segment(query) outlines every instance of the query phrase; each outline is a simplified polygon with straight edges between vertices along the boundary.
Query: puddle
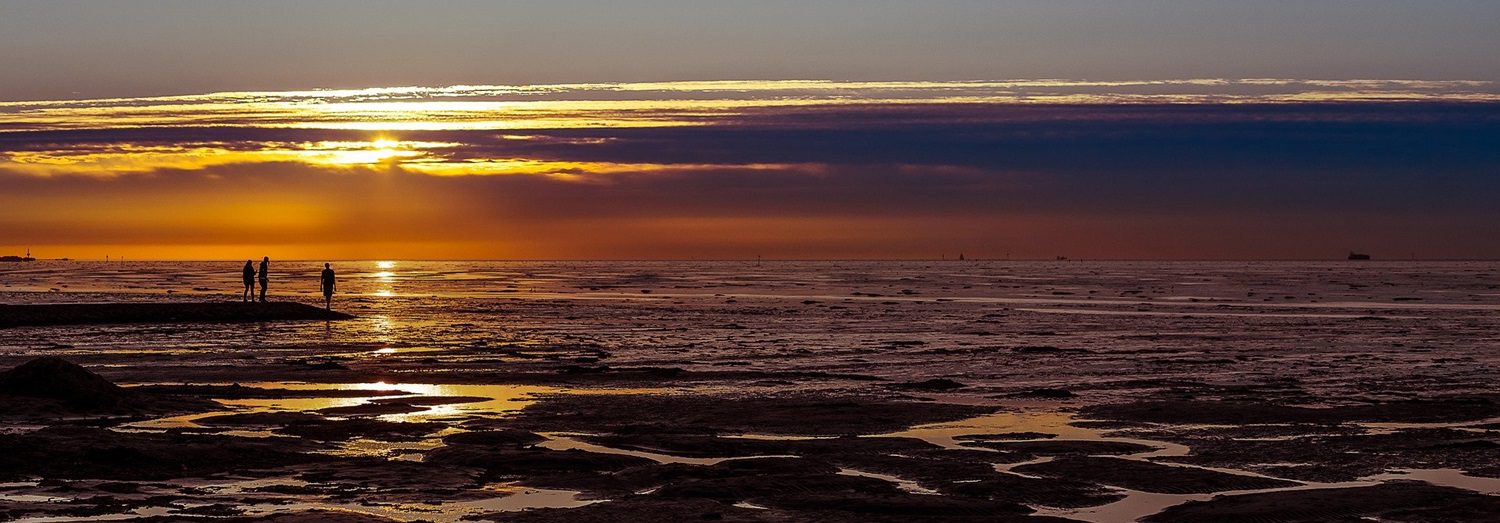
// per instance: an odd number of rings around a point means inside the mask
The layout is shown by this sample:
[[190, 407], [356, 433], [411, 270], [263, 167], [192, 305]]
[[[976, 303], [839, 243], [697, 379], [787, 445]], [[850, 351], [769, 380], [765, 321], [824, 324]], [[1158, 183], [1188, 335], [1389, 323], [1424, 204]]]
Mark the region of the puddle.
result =
[[[161, 418], [128, 424], [123, 428], [154, 430], [208, 428], [194, 422], [199, 419], [227, 414], [285, 412], [312, 412], [330, 408], [360, 406], [379, 400], [397, 400], [401, 398], [432, 397], [481, 397], [487, 400], [474, 402], [458, 402], [424, 406], [423, 410], [408, 413], [377, 415], [374, 419], [396, 422], [416, 422], [439, 421], [476, 415], [503, 416], [518, 412], [536, 401], [540, 395], [583, 392], [551, 387], [524, 385], [466, 385], [359, 383], [340, 384], [293, 382], [256, 382], [241, 385], [246, 387], [306, 391], [389, 391], [393, 393], [371, 396], [256, 399], [215, 399], [227, 410]], [[623, 394], [640, 392], [632, 389], [587, 390], [591, 394]], [[263, 437], [271, 434], [251, 434]]]
[[638, 457], [653, 460], [663, 464], [682, 464], [706, 466], [712, 466], [726, 461], [750, 459], [771, 458], [795, 458], [799, 456], [787, 455], [771, 455], [701, 458], [685, 457], [645, 451], [615, 448], [593, 444], [576, 439], [572, 436], [586, 436], [590, 434], [568, 433], [540, 433], [548, 439], [536, 446], [552, 450], [579, 450], [604, 454], [611, 454]]
[[333, 358], [362, 358], [424, 353], [449, 351], [453, 348], [437, 347], [385, 347], [365, 351], [327, 354], [326, 357]]
[[1392, 472], [1361, 479], [1377, 481], [1404, 480], [1414, 480], [1426, 482], [1435, 485], [1451, 487], [1468, 490], [1490, 495], [1500, 495], [1500, 478], [1489, 478], [1470, 476], [1457, 469], [1398, 469]]
[[[1150, 462], [1158, 465], [1199, 469], [1242, 476], [1294, 481], [1244, 470], [1152, 461], [1152, 458], [1184, 456], [1192, 452], [1189, 447], [1175, 443], [1135, 438], [1106, 436], [1103, 431], [1069, 425], [1076, 420], [1072, 413], [1053, 411], [1005, 412], [958, 421], [917, 426], [907, 430], [883, 435], [878, 437], [913, 437], [949, 449], [986, 450], [980, 447], [963, 446], [958, 438], [962, 436], [1035, 432], [1055, 435], [1054, 438], [1034, 440], [1019, 439], [1006, 441], [1099, 441], [1131, 443], [1152, 447], [1156, 450], [1112, 457]], [[1395, 480], [1414, 480], [1500, 496], [1500, 479], [1469, 476], [1456, 469], [1421, 469], [1417, 470], [1400, 470], [1347, 482], [1325, 483], [1296, 482], [1295, 486], [1195, 494], [1168, 494], [1147, 492], [1111, 486], [1110, 489], [1126, 496], [1121, 500], [1101, 506], [1075, 509], [1034, 506], [1039, 515], [1063, 517], [1098, 523], [1133, 521], [1185, 502], [1207, 500], [1217, 496], [1334, 488], [1364, 487]], [[1390, 430], [1429, 428], [1462, 428], [1496, 422], [1494, 419], [1456, 423], [1377, 423], [1361, 424], [1371, 429]], [[1012, 471], [1017, 467], [1050, 461], [1052, 457], [1041, 457], [1027, 462], [995, 465], [996, 471], [1027, 477], [1034, 477]], [[1174, 426], [1186, 430], [1202, 427]]]
[[[452, 398], [454, 402], [419, 406], [423, 409], [416, 412], [367, 416], [372, 419], [402, 423], [433, 422], [453, 422], [471, 417], [503, 417], [516, 413], [537, 401], [540, 396], [554, 394], [627, 394], [660, 393], [667, 389], [572, 389], [527, 385], [435, 384], [269, 382], [242, 383], [243, 387], [304, 391], [376, 391], [384, 394], [356, 397], [215, 399], [225, 410], [158, 418], [122, 425], [114, 430], [129, 431], [197, 430], [222, 435], [261, 438], [286, 437], [265, 429], [227, 429], [201, 425], [196, 421], [210, 417], [234, 414], [286, 412], [313, 413], [324, 409], [365, 405], [375, 401], [428, 398]], [[422, 440], [392, 442], [366, 438], [356, 438], [344, 442], [326, 453], [342, 456], [361, 456], [420, 461], [422, 453], [442, 446], [442, 437], [464, 431], [451, 426]], [[330, 419], [341, 419], [352, 416], [324, 416]], [[485, 398], [477, 402], [472, 398]]]
[[498, 494], [497, 496], [472, 500], [445, 501], [440, 503], [408, 502], [346, 504], [315, 501], [242, 505], [246, 516], [257, 517], [280, 513], [291, 513], [318, 510], [362, 514], [402, 521], [428, 521], [447, 523], [470, 520], [480, 514], [496, 512], [514, 512], [547, 508], [574, 508], [605, 501], [581, 499], [581, 492], [575, 491], [527, 487], [511, 483], [484, 486], [483, 491]]
[[242, 385], [259, 388], [279, 388], [293, 390], [352, 390], [375, 391], [398, 390], [405, 394], [352, 398], [245, 399], [217, 400], [226, 406], [240, 408], [244, 412], [268, 412], [285, 411], [306, 412], [331, 408], [363, 405], [375, 400], [400, 398], [410, 396], [437, 397], [488, 397], [488, 401], [434, 405], [418, 412], [374, 416], [375, 419], [398, 422], [422, 422], [469, 415], [505, 415], [517, 412], [536, 401], [538, 395], [562, 393], [565, 389], [527, 385], [462, 385], [366, 383], [341, 384], [285, 382], [260, 382]]
[[845, 468], [841, 468], [838, 474], [848, 476], [853, 476], [870, 478], [885, 481], [893, 484], [899, 489], [908, 493], [922, 495], [941, 495], [936, 491], [922, 487], [916, 482], [896, 476], [869, 472]]
[[580, 493], [576, 491], [538, 488], [521, 486], [514, 483], [505, 483], [485, 488], [486, 490], [505, 493], [507, 496], [475, 501], [448, 503], [444, 506], [455, 506], [487, 512], [511, 512], [545, 508], [574, 508], [607, 501], [580, 499]]
[[1051, 456], [1043, 456], [1029, 460], [1015, 463], [999, 464], [994, 465], [995, 471], [1017, 476], [1034, 479], [1041, 479], [1040, 477], [1013, 471], [1013, 469], [1024, 466], [1038, 464], [1046, 463], [1054, 460], [1055, 458]]
[[1411, 423], [1385, 422], [1370, 422], [1356, 423], [1356, 425], [1366, 429], [1367, 433], [1376, 435], [1392, 433], [1403, 430], [1438, 429], [1454, 429], [1469, 430], [1477, 432], [1493, 432], [1493, 429], [1478, 428], [1479, 426], [1500, 423], [1500, 417], [1486, 419], [1455, 422]]
[[1074, 426], [1068, 423], [1075, 421], [1072, 413], [1053, 411], [1028, 411], [1024, 412], [1002, 412], [958, 421], [921, 425], [897, 432], [878, 435], [871, 437], [903, 437], [920, 439], [937, 446], [952, 450], [985, 450], [979, 447], [965, 446], [957, 438], [963, 436], [1033, 432], [1057, 435], [1056, 440], [1104, 440], [1137, 442], [1157, 448], [1165, 443], [1113, 438], [1107, 438], [1098, 430]]
[[423, 453], [443, 446], [441, 437], [447, 434], [438, 433], [431, 438], [414, 441], [391, 442], [365, 438], [356, 438], [340, 443], [338, 447], [325, 453], [332, 455], [354, 457], [382, 457], [390, 459], [401, 459], [413, 461], [420, 461]]

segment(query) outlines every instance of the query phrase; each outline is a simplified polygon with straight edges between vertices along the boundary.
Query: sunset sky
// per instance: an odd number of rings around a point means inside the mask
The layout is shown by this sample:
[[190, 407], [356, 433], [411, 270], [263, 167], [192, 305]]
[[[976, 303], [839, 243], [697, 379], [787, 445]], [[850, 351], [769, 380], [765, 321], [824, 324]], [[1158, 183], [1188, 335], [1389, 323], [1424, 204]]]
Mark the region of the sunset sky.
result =
[[0, 234], [0, 255], [31, 249], [41, 257], [164, 259], [326, 258], [549, 259], [862, 258], [1013, 257], [1241, 259], [1335, 258], [1355, 249], [1386, 258], [1500, 258], [1500, 3], [1487, 1], [1169, 1], [439, 2], [0, 2]]

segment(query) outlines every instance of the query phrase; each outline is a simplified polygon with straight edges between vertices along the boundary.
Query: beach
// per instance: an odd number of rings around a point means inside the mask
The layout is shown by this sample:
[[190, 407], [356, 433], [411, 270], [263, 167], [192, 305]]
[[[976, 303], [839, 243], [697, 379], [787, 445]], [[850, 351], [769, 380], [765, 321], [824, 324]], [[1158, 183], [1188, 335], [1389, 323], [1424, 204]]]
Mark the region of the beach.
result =
[[[27, 372], [84, 388], [88, 395], [34, 399], [54, 389], [0, 391], [0, 441], [15, 451], [0, 459], [0, 518], [34, 522], [76, 519], [438, 521], [594, 521], [694, 519], [745, 521], [1303, 521], [1369, 518], [1403, 521], [1482, 521], [1500, 509], [1500, 267], [1495, 262], [1034, 262], [937, 260], [896, 262], [489, 262], [333, 261], [340, 278], [332, 308], [353, 318], [250, 321], [189, 320], [0, 328], [0, 370], [51, 357]], [[41, 261], [0, 266], [0, 302], [8, 305], [239, 302], [238, 264], [210, 262]], [[273, 261], [272, 300], [322, 306], [316, 275], [323, 261]]]

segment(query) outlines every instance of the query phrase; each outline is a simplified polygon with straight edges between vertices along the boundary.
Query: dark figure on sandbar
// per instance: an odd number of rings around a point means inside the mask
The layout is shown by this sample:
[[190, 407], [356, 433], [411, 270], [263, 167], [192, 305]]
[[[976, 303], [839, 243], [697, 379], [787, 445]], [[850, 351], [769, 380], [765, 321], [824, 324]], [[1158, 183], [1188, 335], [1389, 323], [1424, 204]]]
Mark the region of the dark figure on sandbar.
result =
[[321, 273], [321, 288], [325, 301], [325, 310], [331, 310], [331, 300], [335, 292], [336, 280], [335, 272], [331, 268], [330, 263], [325, 263], [325, 267]]
[[256, 272], [251, 260], [247, 260], [243, 268], [243, 280], [244, 288], [242, 296], [242, 301], [246, 302], [253, 301], [255, 296], [255, 278]]
[[269, 258], [264, 256], [259, 268], [259, 276], [260, 294], [259, 301], [265, 303], [267, 300], [266, 296], [269, 279]]

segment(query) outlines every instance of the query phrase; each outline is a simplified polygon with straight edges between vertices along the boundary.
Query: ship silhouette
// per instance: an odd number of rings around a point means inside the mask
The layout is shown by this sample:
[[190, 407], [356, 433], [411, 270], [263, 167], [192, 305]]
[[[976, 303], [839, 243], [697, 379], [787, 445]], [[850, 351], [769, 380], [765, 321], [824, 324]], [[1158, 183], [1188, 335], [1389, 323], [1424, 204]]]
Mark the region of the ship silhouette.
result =
[[1371, 256], [1367, 254], [1358, 253], [1351, 251], [1346, 258], [1349, 260], [1370, 260]]
[[30, 250], [27, 249], [25, 256], [16, 256], [12, 255], [0, 256], [0, 262], [31, 262], [36, 260], [31, 254]]

